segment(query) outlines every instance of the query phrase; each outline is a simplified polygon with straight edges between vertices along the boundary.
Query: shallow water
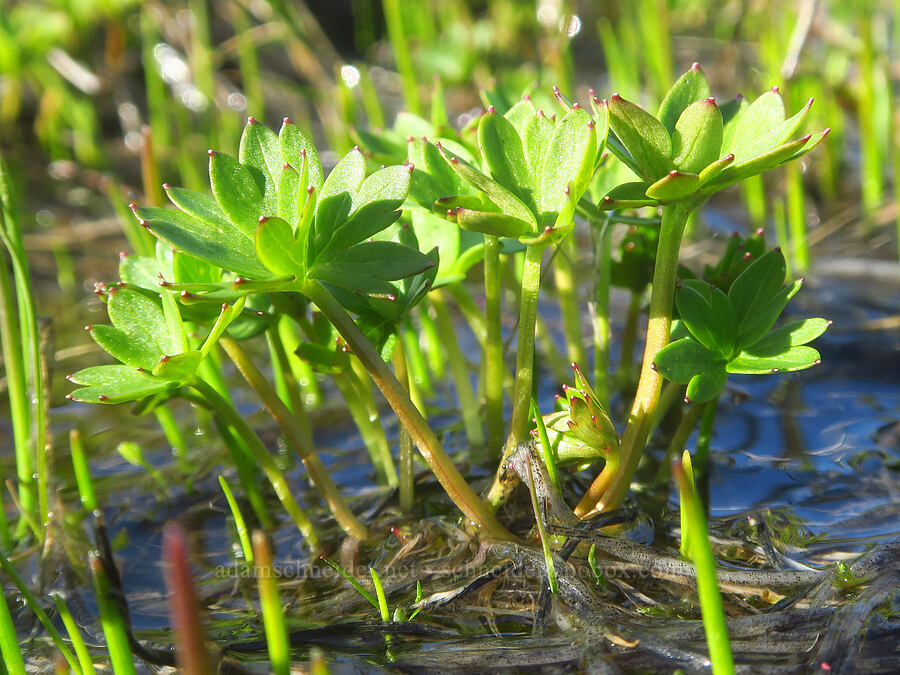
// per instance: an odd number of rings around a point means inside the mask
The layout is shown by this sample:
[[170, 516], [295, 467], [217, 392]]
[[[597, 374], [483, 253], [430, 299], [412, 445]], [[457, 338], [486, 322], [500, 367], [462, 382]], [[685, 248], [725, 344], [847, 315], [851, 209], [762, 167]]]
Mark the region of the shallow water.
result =
[[[825, 316], [836, 323], [816, 344], [824, 364], [807, 372], [769, 377], [733, 377], [720, 406], [712, 447], [710, 485], [711, 528], [721, 545], [716, 550], [730, 565], [776, 563], [787, 568], [808, 565], [819, 568], [900, 538], [900, 334], [874, 326], [879, 319], [900, 315], [900, 277], [872, 281], [818, 269], [792, 309], [799, 316]], [[571, 669], [616, 673], [608, 661], [586, 658], [587, 644], [602, 645], [626, 668], [649, 668], [660, 654], [652, 649], [656, 627], [641, 626], [644, 615], [696, 617], [697, 611], [681, 587], [656, 581], [619, 580], [602, 598], [629, 608], [608, 631], [615, 635], [637, 635], [649, 651], [609, 646], [601, 630], [588, 642], [571, 640], [584, 632], [584, 615], [554, 602], [542, 635], [531, 636], [541, 599], [540, 573], [526, 567], [506, 572], [444, 606], [435, 605], [421, 613], [414, 626], [395, 626], [389, 640], [375, 613], [345, 583], [312, 564], [296, 529], [284, 524], [273, 533], [277, 564], [293, 577], [282, 589], [292, 629], [306, 631], [294, 636], [297, 658], [306, 658], [310, 644], [321, 645], [339, 673], [393, 665], [415, 672], [449, 668], [539, 670]], [[191, 533], [199, 590], [209, 610], [209, 634], [239, 662], [262, 660], [261, 623], [243, 592], [253, 582], [235, 566], [236, 540], [227, 506], [215, 478], [226, 454], [214, 434], [198, 430], [191, 456], [198, 474], [191, 491], [171, 466], [169, 450], [151, 419], [129, 417], [127, 407], [101, 408], [69, 404], [53, 410], [54, 429], [61, 433], [78, 424], [97, 453], [92, 468], [138, 638], [167, 645], [169, 641], [161, 557], [161, 527], [176, 519]], [[386, 492], [374, 483], [366, 453], [352, 424], [329, 412], [337, 402], [330, 398], [316, 434], [320, 452], [353, 507], [385, 535], [377, 545], [362, 547], [356, 559], [360, 576], [373, 564], [384, 576], [391, 606], [412, 603], [415, 579], [422, 579], [426, 595], [464, 585], [495, 567], [504, 556], [478, 551], [452, 524], [454, 516], [425, 472], [421, 472], [417, 495], [420, 520], [406, 520], [388, 505]], [[100, 636], [88, 577], [79, 565], [49, 571], [47, 586], [67, 592], [74, 612], [89, 636]], [[667, 511], [648, 511], [631, 535], [677, 549], [677, 498], [670, 492]], [[130, 466], [113, 452], [116, 442], [139, 439], [151, 463], [160, 468], [170, 485], [165, 496], [142, 469]], [[452, 409], [453, 391], [439, 390], [432, 421], [444, 429], [447, 447], [462, 451], [465, 439]], [[68, 528], [75, 559], [92, 547], [88, 522]], [[63, 500], [73, 505], [76, 499], [65, 450], [57, 456]], [[240, 409], [257, 428], [272, 429], [265, 416], [246, 400]], [[317, 503], [299, 470], [292, 472], [302, 506]], [[860, 656], [860, 664], [885, 664], [889, 673], [898, 656], [877, 652]], [[335, 543], [326, 553], [336, 559], [340, 537], [332, 523], [322, 522], [324, 539]], [[667, 657], [691, 670], [699, 663], [673, 649]], [[897, 627], [890, 623], [871, 628], [873, 645]], [[726, 604], [734, 615], [745, 613], [749, 605], [734, 597]], [[541, 384], [545, 407], [551, 407], [555, 384]], [[386, 413], [389, 439], [396, 437], [395, 421]], [[176, 410], [182, 420], [193, 419], [186, 405]], [[353, 627], [327, 627], [349, 621], [366, 622]], [[475, 467], [469, 475], [488, 477], [488, 472]], [[821, 621], [809, 630], [818, 635], [825, 627]], [[403, 551], [419, 540], [415, 555]], [[756, 671], [776, 672], [763, 663]]]

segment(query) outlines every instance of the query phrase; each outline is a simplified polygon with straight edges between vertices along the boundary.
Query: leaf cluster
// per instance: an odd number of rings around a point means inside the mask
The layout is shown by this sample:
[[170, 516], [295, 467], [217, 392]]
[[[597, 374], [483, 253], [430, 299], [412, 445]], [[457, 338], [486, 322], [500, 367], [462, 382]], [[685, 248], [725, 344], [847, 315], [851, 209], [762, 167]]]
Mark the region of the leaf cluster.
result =
[[781, 250], [775, 249], [758, 258], [737, 277], [726, 292], [704, 281], [696, 280], [683, 280], [676, 292], [676, 302], [682, 324], [688, 335], [671, 343], [657, 353], [653, 367], [670, 381], [687, 385], [686, 400], [698, 402], [707, 401], [716, 397], [724, 386], [728, 374], [763, 374], [803, 370], [819, 363], [819, 352], [806, 344], [823, 334], [831, 322], [818, 318], [792, 322], [772, 331], [772, 328], [788, 302], [801, 287], [802, 281], [785, 284], [786, 266]]
[[603, 198], [600, 207], [605, 210], [663, 204], [687, 200], [699, 204], [712, 194], [754, 175], [760, 174], [806, 154], [822, 141], [829, 130], [791, 140], [799, 129], [812, 104], [812, 99], [796, 114], [786, 118], [784, 104], [776, 87], [749, 103], [740, 97], [719, 106], [710, 95], [709, 84], [699, 65], [695, 64], [669, 90], [655, 116], [617, 94], [605, 101], [593, 100], [594, 108], [608, 111], [610, 130], [608, 145], [611, 151], [638, 176], [639, 180], [618, 185]]

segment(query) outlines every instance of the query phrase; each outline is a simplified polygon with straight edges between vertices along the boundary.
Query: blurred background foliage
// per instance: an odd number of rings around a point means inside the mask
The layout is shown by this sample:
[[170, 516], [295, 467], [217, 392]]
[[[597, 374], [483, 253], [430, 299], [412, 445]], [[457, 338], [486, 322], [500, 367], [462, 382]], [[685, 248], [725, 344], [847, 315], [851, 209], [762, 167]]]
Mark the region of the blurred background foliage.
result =
[[[391, 124], [394, 111], [402, 108], [427, 117], [433, 88], [440, 86], [458, 125], [481, 106], [480, 89], [513, 101], [524, 91], [545, 91], [555, 84], [574, 98], [584, 98], [589, 87], [604, 95], [617, 91], [648, 106], [659, 99], [673, 77], [693, 61], [700, 61], [721, 97], [779, 85], [791, 110], [815, 96], [812, 126], [832, 126], [833, 133], [816, 163], [816, 175], [804, 178], [802, 166], [789, 170], [766, 203], [761, 186], [750, 184], [745, 194], [754, 224], [775, 216], [787, 222], [806, 220], [809, 196], [818, 204], [858, 199], [870, 215], [893, 199], [890, 178], [898, 158], [893, 89], [898, 70], [898, 26], [890, 2], [821, 0], [635, 0], [628, 2], [576, 2], [572, 0], [383, 0], [342, 0], [303, 3], [280, 0], [153, 1], [115, 0], [8, 0], [0, 6], [0, 145], [7, 155], [28, 162], [71, 160], [83, 168], [111, 171], [129, 185], [141, 184], [133, 158], [143, 150], [152, 154], [164, 178], [195, 188], [203, 187], [203, 150], [210, 145], [231, 152], [245, 117], [251, 114], [273, 126], [284, 114], [311, 128], [337, 154], [355, 143], [346, 125], [375, 128]], [[37, 145], [41, 152], [21, 152]], [[158, 202], [158, 193], [143, 198]]]

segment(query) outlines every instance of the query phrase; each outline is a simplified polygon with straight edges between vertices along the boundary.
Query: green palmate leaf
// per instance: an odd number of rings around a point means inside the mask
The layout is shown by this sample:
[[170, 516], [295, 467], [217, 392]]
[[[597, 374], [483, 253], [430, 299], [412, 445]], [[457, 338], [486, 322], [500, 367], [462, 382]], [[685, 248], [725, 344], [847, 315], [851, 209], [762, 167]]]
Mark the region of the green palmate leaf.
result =
[[342, 251], [328, 261], [317, 261], [308, 270], [308, 277], [321, 280], [350, 290], [378, 295], [391, 296], [395, 295], [395, 288], [386, 282], [400, 279], [420, 273], [434, 266], [434, 262], [416, 249], [394, 242], [380, 241], [363, 242]]
[[177, 283], [194, 283], [214, 285], [222, 284], [223, 271], [221, 267], [182, 252], [174, 252], [172, 258], [172, 277], [166, 277], [167, 282], [170, 278]]
[[778, 372], [792, 372], [809, 368], [820, 363], [820, 355], [818, 351], [808, 346], [797, 346], [789, 348], [780, 354], [771, 356], [758, 356], [744, 352], [727, 364], [727, 372], [737, 374], [764, 374]]
[[649, 184], [642, 182], [631, 182], [621, 184], [611, 190], [603, 199], [599, 205], [600, 210], [608, 210], [624, 208], [634, 208], [656, 204], [656, 200], [647, 196], [646, 194]]
[[700, 180], [698, 174], [678, 172], [674, 170], [648, 187], [646, 191], [646, 196], [657, 201], [665, 203], [682, 199], [696, 192], [700, 184]]
[[280, 276], [295, 276], [301, 278], [305, 275], [306, 262], [303, 248], [307, 244], [297, 240], [291, 227], [287, 222], [279, 218], [265, 218], [260, 220], [255, 236], [256, 248], [258, 257], [273, 274]]
[[[806, 143], [799, 148], [796, 152], [780, 162], [782, 164], [792, 161], [809, 152], [819, 145], [831, 131], [831, 128], [827, 128], [822, 131], [811, 136], [803, 137], [806, 139]], [[780, 147], [786, 147], [791, 144], [787, 144]]]
[[277, 215], [295, 228], [298, 226], [301, 212], [306, 199], [309, 195], [303, 190], [301, 195], [301, 172], [288, 164], [284, 164], [280, 171], [280, 176], [277, 189]]
[[152, 370], [153, 376], [164, 380], [174, 382], [185, 382], [193, 378], [202, 358], [202, 353], [198, 350], [193, 350], [187, 352], [163, 357]]
[[248, 236], [243, 230], [230, 224], [226, 226], [212, 224], [177, 210], [148, 207], [134, 208], [134, 213], [141, 223], [157, 236], [169, 242], [179, 250], [240, 275], [261, 279], [270, 278], [271, 274], [257, 258], [252, 236]]
[[[284, 118], [283, 124], [279, 134], [282, 160], [298, 170], [305, 162], [309, 165], [308, 174], [309, 185], [312, 185], [317, 192], [321, 190], [323, 185], [323, 170], [318, 154], [311, 140], [301, 131], [299, 127], [291, 122], [289, 118]], [[306, 185], [301, 185], [302, 190], [306, 190]]]
[[555, 125], [542, 111], [538, 111], [528, 122], [522, 135], [525, 156], [532, 178], [531, 184], [536, 186], [540, 184], [541, 176], [541, 171], [549, 144]]
[[520, 137], [512, 123], [491, 107], [486, 114], [481, 117], [478, 128], [478, 143], [485, 163], [493, 179], [512, 193], [534, 212], [535, 208], [534, 188]]
[[722, 148], [722, 152], [734, 154], [738, 163], [748, 160], [773, 148], [778, 142], [773, 136], [773, 132], [781, 127], [785, 120], [785, 112], [783, 102], [776, 87], [760, 96], [733, 119], [734, 129], [733, 136], [729, 139], [730, 145]]
[[484, 245], [483, 237], [478, 233], [464, 230], [431, 213], [421, 212], [413, 212], [412, 217], [412, 227], [420, 251], [425, 252], [437, 248], [440, 252], [439, 266], [433, 286], [442, 286], [462, 280], [470, 268], [483, 258]]
[[[444, 192], [441, 196], [458, 195], [475, 195], [476, 191], [473, 186], [456, 173], [446, 161], [436, 146], [423, 140], [419, 142], [421, 146], [421, 151], [425, 170], [438, 181], [439, 188]], [[458, 156], [465, 159], [468, 155], [462, 147], [445, 139], [440, 139], [441, 147], [447, 147]]]
[[656, 180], [672, 171], [672, 148], [669, 133], [661, 122], [638, 106], [615, 94], [608, 102], [610, 127], [627, 150], [638, 169], [641, 177], [647, 180]]
[[[637, 176], [640, 177], [644, 174], [642, 170], [632, 157], [622, 142], [616, 135], [610, 124], [606, 146], [612, 153], [616, 157], [629, 169]], [[608, 109], [608, 104], [605, 100], [602, 106]]]
[[502, 213], [478, 211], [459, 207], [453, 211], [452, 215], [448, 214], [451, 220], [455, 220], [463, 230], [501, 237], [517, 238], [525, 236], [533, 232], [531, 224], [517, 218]]
[[140, 399], [175, 387], [177, 383], [155, 378], [145, 372], [129, 366], [108, 365], [88, 368], [70, 375], [67, 379], [76, 384], [85, 385], [85, 388], [75, 390], [69, 396], [72, 400], [95, 403], [117, 403]]
[[224, 153], [210, 151], [209, 170], [211, 188], [216, 200], [228, 219], [249, 236], [253, 235], [259, 218], [263, 213], [263, 195], [249, 169], [230, 156]]
[[742, 321], [736, 346], [737, 349], [747, 349], [759, 342], [771, 329], [789, 301], [799, 290], [802, 285], [802, 280], [798, 280], [781, 288], [775, 295], [756, 309], [753, 315]]
[[729, 359], [734, 349], [738, 329], [737, 316], [727, 296], [720, 290], [698, 280], [684, 280], [676, 293], [676, 304], [682, 320], [696, 339], [704, 346], [719, 358]]
[[504, 116], [512, 125], [520, 138], [524, 138], [526, 128], [536, 113], [537, 109], [530, 97], [526, 95], [506, 112]]
[[168, 353], [177, 353], [180, 343], [179, 337], [170, 335], [168, 323], [160, 306], [156, 301], [138, 291], [127, 288], [110, 289], [107, 310], [111, 321], [115, 327], [124, 332], [143, 355], [141, 367], [152, 368], [162, 356]]
[[282, 158], [278, 136], [266, 126], [257, 122], [254, 118], [249, 117], [240, 140], [238, 159], [240, 163], [247, 167], [257, 184], [258, 189], [263, 196], [263, 213], [267, 215], [275, 215], [277, 211], [277, 185], [282, 173], [284, 162]]
[[771, 332], [762, 339], [745, 350], [750, 355], [763, 357], [780, 354], [793, 347], [805, 345], [823, 334], [832, 323], [828, 320], [820, 318], [814, 318], [792, 322]]
[[168, 339], [167, 344], [163, 344], [163, 340], [160, 340], [161, 345], [168, 348], [167, 354], [175, 354], [187, 351], [188, 347], [187, 337], [186, 337], [182, 320], [174, 294], [168, 291], [163, 290], [159, 295], [167, 328], [167, 333]]
[[229, 326], [241, 313], [245, 303], [246, 296], [241, 296], [233, 305], [223, 304], [219, 315], [210, 330], [200, 349], [201, 354], [201, 358], [205, 358], [214, 345]]
[[658, 110], [657, 117], [670, 134], [674, 132], [677, 121], [687, 107], [696, 102], [709, 97], [710, 93], [709, 83], [699, 64], [695, 63], [691, 68], [680, 77], [670, 89], [664, 98]]
[[346, 193], [352, 196], [354, 205], [356, 196], [366, 176], [365, 159], [359, 148], [353, 148], [335, 166], [323, 184], [319, 196], [320, 202], [332, 197]]
[[224, 230], [239, 229], [229, 221], [225, 213], [221, 208], [215, 198], [210, 195], [164, 184], [164, 188], [170, 201], [181, 211], [202, 221]]
[[511, 192], [495, 181], [476, 169], [470, 164], [446, 148], [441, 146], [439, 150], [451, 167], [464, 179], [477, 189], [485, 194], [490, 201], [501, 211], [510, 216], [529, 223], [534, 232], [538, 226], [533, 212]]
[[723, 134], [722, 118], [713, 97], [693, 103], [687, 107], [677, 121], [672, 136], [674, 162], [680, 171], [691, 173], [698, 173], [719, 158]]
[[814, 98], [809, 98], [804, 106], [796, 113], [791, 117], [785, 120], [780, 125], [769, 132], [773, 148], [783, 144], [796, 134], [810, 110], [814, 101]]
[[728, 372], [724, 363], [719, 363], [717, 366], [693, 377], [688, 384], [685, 394], [685, 401], [700, 403], [710, 401], [719, 395], [726, 384]]
[[738, 347], [742, 348], [753, 344], [768, 332], [784, 305], [778, 311], [771, 323], [768, 323], [771, 308], [777, 306], [780, 301], [779, 292], [786, 276], [786, 264], [783, 254], [778, 248], [767, 253], [754, 262], [733, 281], [728, 293], [728, 297], [738, 317]]
[[[542, 225], [553, 225], [559, 215], [571, 209], [587, 188], [594, 171], [598, 149], [596, 124], [587, 112], [580, 108], [572, 108], [556, 125], [546, 151], [537, 203]], [[605, 138], [606, 128], [600, 132]]]
[[713, 162], [706, 166], [699, 174], [699, 178], [701, 187], [718, 176], [723, 171], [734, 162], [734, 155], [729, 154], [724, 157]]
[[329, 258], [339, 251], [359, 243], [382, 231], [399, 218], [400, 213], [399, 208], [407, 196], [410, 186], [411, 166], [395, 165], [380, 170], [374, 173], [363, 182], [356, 199], [358, 206], [346, 221], [337, 227], [325, 247], [317, 252], [317, 257]]
[[704, 187], [704, 192], [716, 192], [743, 180], [748, 177], [766, 172], [803, 154], [814, 146], [805, 149], [812, 137], [807, 136], [780, 146], [770, 151], [738, 164], [733, 164], [724, 169], [714, 178], [709, 180]]
[[120, 278], [124, 283], [137, 287], [158, 292], [160, 284], [160, 274], [165, 278], [172, 278], [171, 260], [167, 266], [154, 257], [120, 254], [119, 272]]
[[91, 336], [98, 345], [117, 360], [133, 368], [144, 368], [149, 370], [155, 365], [154, 360], [158, 360], [159, 356], [154, 349], [148, 349], [144, 343], [134, 341], [128, 333], [113, 326], [100, 324], [89, 328]]
[[749, 103], [740, 93], [734, 98], [718, 106], [723, 117], [724, 130], [723, 145], [723, 149], [731, 145], [737, 125], [733, 123], [749, 106]]
[[724, 365], [724, 361], [698, 342], [692, 338], [684, 338], [671, 343], [658, 352], [654, 361], [655, 369], [667, 379], [680, 384], [687, 384], [695, 375], [717, 371]]

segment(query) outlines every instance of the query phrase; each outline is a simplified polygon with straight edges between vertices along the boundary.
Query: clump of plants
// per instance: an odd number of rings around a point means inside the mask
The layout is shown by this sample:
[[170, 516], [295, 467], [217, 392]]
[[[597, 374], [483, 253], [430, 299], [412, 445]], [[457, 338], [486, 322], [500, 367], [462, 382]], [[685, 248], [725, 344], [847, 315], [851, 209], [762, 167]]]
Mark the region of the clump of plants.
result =
[[[413, 446], [463, 517], [484, 539], [518, 547], [521, 538], [499, 514], [521, 478], [510, 459], [535, 437], [541, 463], [528, 479], [551, 587], [558, 591], [553, 564], [560, 542], [546, 536], [538, 490], [546, 471], [557, 504], [578, 485], [558, 465], [597, 474], [566, 518], [586, 520], [622, 506], [664, 404], [683, 399], [686, 410], [667, 459], [678, 456], [696, 424], [713, 425], [716, 403], [730, 374], [768, 374], [802, 370], [820, 362], [810, 343], [829, 326], [822, 318], [775, 325], [802, 282], [788, 280], [784, 256], [757, 235], [731, 241], [720, 262], [698, 274], [678, 265], [682, 238], [689, 217], [715, 193], [796, 159], [813, 149], [828, 134], [800, 135], [809, 104], [788, 118], [778, 90], [718, 105], [699, 66], [694, 66], [671, 87], [655, 116], [618, 95], [591, 98], [589, 110], [556, 90], [543, 101], [538, 93], [505, 107], [499, 98], [463, 129], [453, 129], [440, 113], [430, 122], [406, 112], [391, 130], [358, 134], [370, 148], [353, 147], [326, 175], [316, 148], [301, 128], [286, 117], [278, 134], [251, 117], [244, 128], [237, 156], [208, 151], [210, 194], [165, 184], [163, 189], [174, 208], [132, 205], [133, 217], [157, 239], [153, 254], [122, 256], [118, 282], [97, 288], [112, 324], [93, 325], [88, 333], [117, 363], [86, 368], [70, 375], [75, 401], [105, 404], [133, 403], [137, 413], [153, 412], [167, 429], [166, 406], [180, 398], [206, 412], [221, 435], [249, 508], [262, 526], [273, 523], [262, 493], [267, 482], [312, 552], [323, 551], [321, 530], [295, 497], [283, 464], [238, 410], [227, 387], [222, 357], [227, 357], [269, 414], [335, 521], [348, 536], [364, 542], [376, 535], [353, 509], [317, 453], [310, 417], [311, 375], [332, 377], [365, 441], [377, 479], [397, 491], [397, 502], [408, 513], [415, 509]], [[541, 411], [535, 396], [541, 363], [539, 298], [551, 260], [575, 378], [553, 410]], [[463, 474], [427, 420], [429, 383], [447, 361], [474, 458], [488, 462], [495, 478], [482, 492]], [[610, 372], [609, 293], [614, 282], [632, 290], [631, 341], [637, 338], [641, 295], [650, 287], [646, 340], [633, 402], [618, 420], [615, 405], [630, 387], [630, 366]], [[704, 612], [722, 613], [711, 598], [715, 582], [693, 478], [705, 461], [676, 465], [675, 474], [692, 522], [685, 552], [705, 567]], [[282, 673], [289, 667], [275, 584], [260, 578], [271, 659]], [[246, 558], [264, 572], [273, 562], [264, 535], [250, 533], [230, 486], [221, 479]], [[475, 389], [458, 346], [449, 309], [451, 300], [472, 330], [484, 363]], [[594, 344], [593, 383], [580, 331], [579, 290], [590, 285]], [[401, 423], [397, 454], [392, 453], [377, 419], [373, 383]], [[593, 279], [584, 281], [564, 261], [584, 240], [593, 242]], [[502, 318], [517, 314], [514, 369], [506, 364]], [[191, 593], [180, 534], [169, 541], [185, 597]], [[73, 445], [82, 498], [90, 500], [89, 476]], [[373, 571], [379, 610], [388, 619], [383, 587]], [[626, 226], [618, 259], [613, 254], [614, 229]], [[108, 572], [96, 563], [95, 577], [101, 587]], [[183, 605], [185, 626], [196, 610]], [[664, 379], [676, 396], [662, 397]], [[129, 456], [141, 461], [139, 449], [128, 447]], [[483, 292], [468, 282], [477, 273]]]
[[[121, 283], [102, 290], [113, 326], [94, 326], [90, 334], [120, 363], [73, 373], [75, 400], [105, 403], [141, 401], [145, 410], [178, 395], [198, 396], [229, 425], [234, 417], [202, 368], [212, 350], [224, 349], [278, 423], [347, 532], [364, 536], [316, 457], [308, 429], [302, 429], [302, 397], [290, 395], [290, 381], [273, 386], [242, 345], [265, 331], [273, 358], [285, 354], [288, 370], [298, 354], [321, 367], [334, 343], [367, 372], [450, 497], [466, 517], [494, 538], [512, 537], [493, 512], [506, 497], [502, 460], [529, 437], [535, 370], [535, 331], [544, 252], [563, 246], [583, 213], [589, 228], [608, 228], [625, 209], [656, 208], [662, 218], [639, 225], [655, 234], [647, 336], [636, 393], [621, 434], [609, 413], [609, 399], [600, 400], [579, 370], [576, 387], [566, 392], [567, 429], [556, 412], [549, 426], [606, 464], [574, 511], [581, 517], [620, 506], [645, 448], [664, 379], [685, 387], [684, 402], [695, 405], [716, 399], [731, 373], [759, 374], [800, 370], [818, 363], [818, 352], [805, 345], [826, 330], [826, 321], [816, 318], [772, 329], [801, 282], [785, 283], [785, 261], [780, 251], [749, 250], [736, 260], [731, 249], [711, 280], [679, 277], [679, 251], [687, 218], [716, 192], [793, 160], [812, 150], [828, 134], [798, 135], [810, 104], [788, 118], [777, 89], [750, 102], [740, 98], [719, 107], [699, 66], [694, 66], [673, 85], [654, 116], [618, 95], [592, 99], [592, 113], [555, 91], [558, 112], [544, 111], [529, 96], [502, 112], [493, 105], [460, 132], [419, 122], [429, 133], [409, 138], [406, 156], [369, 174], [364, 150], [355, 147], [325, 176], [315, 148], [304, 133], [286, 118], [278, 135], [251, 117], [242, 135], [238, 157], [209, 151], [211, 196], [167, 185], [166, 192], [175, 209], [133, 206], [136, 219], [159, 239], [156, 258], [124, 258]], [[497, 355], [500, 312], [497, 302], [503, 263], [518, 268], [518, 337], [510, 400], [511, 417], [504, 447], [487, 447], [488, 456], [499, 457], [498, 480], [483, 500], [461, 475], [413, 399], [402, 366], [407, 357], [400, 333], [405, 318], [431, 295], [453, 287], [455, 297], [466, 298], [465, 267], [454, 275], [450, 270], [473, 244], [483, 262], [486, 309], [470, 319], [480, 327], [485, 355]], [[491, 425], [497, 426], [507, 380], [501, 353], [482, 378]], [[609, 187], [597, 204], [588, 197], [593, 184], [607, 179], [616, 160], [637, 178]], [[286, 321], [300, 343], [295, 354], [288, 354], [275, 327]], [[258, 466], [268, 465], [251, 431], [238, 433], [252, 447]], [[395, 475], [390, 456], [384, 458], [383, 475]], [[595, 379], [605, 380], [610, 374], [595, 368]], [[291, 494], [276, 490], [288, 504]], [[607, 381], [594, 383], [609, 392]]]

